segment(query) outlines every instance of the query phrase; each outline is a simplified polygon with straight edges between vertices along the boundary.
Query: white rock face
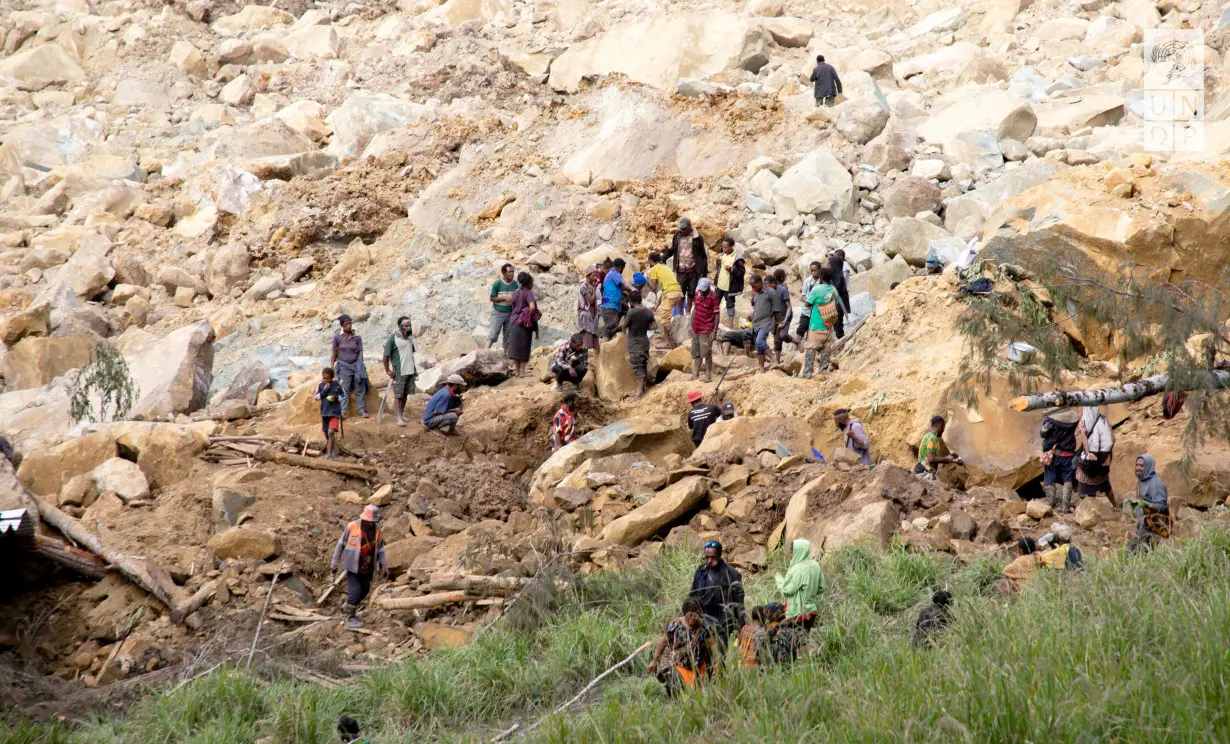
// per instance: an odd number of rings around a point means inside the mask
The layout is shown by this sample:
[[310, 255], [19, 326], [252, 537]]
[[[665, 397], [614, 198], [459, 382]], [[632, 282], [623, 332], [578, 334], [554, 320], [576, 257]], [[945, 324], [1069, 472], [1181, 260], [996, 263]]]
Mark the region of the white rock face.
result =
[[126, 503], [147, 498], [151, 494], [147, 478], [136, 463], [115, 456], [93, 469], [93, 478], [99, 494], [110, 490]]
[[73, 83], [82, 79], [86, 75], [76, 60], [62, 47], [55, 44], [47, 44], [26, 49], [0, 61], [0, 82], [27, 91], [39, 91], [49, 86]]
[[293, 15], [285, 11], [271, 7], [256, 5], [247, 5], [237, 13], [220, 18], [212, 24], [212, 29], [220, 36], [239, 36], [249, 33], [267, 30], [279, 25], [292, 23], [295, 19]]
[[827, 148], [821, 148], [811, 153], [785, 171], [773, 189], [772, 205], [778, 216], [787, 219], [803, 214], [828, 215], [835, 219], [853, 221], [856, 211], [856, 193], [851, 175]]
[[917, 37], [932, 33], [952, 32], [962, 27], [967, 20], [963, 9], [959, 7], [955, 7], [938, 11], [927, 16], [909, 28], [907, 34]]
[[958, 42], [934, 52], [921, 55], [895, 63], [893, 70], [897, 78], [903, 80], [915, 75], [930, 71], [959, 71], [978, 55], [978, 47], [968, 42]]
[[381, 132], [423, 121], [434, 121], [437, 116], [436, 108], [406, 101], [383, 93], [373, 94], [363, 93], [350, 96], [326, 118], [326, 123], [332, 128], [334, 135], [327, 150], [344, 163], [360, 156], [372, 137]]
[[593, 38], [572, 46], [552, 64], [549, 83], [557, 91], [575, 92], [584, 76], [622, 73], [632, 81], [663, 89], [676, 85], [681, 78], [705, 78], [727, 70], [740, 69], [756, 72], [768, 62], [763, 31], [756, 19], [725, 12], [689, 12], [677, 14], [662, 14], [624, 22]]
[[961, 132], [980, 130], [988, 131], [997, 139], [1015, 139], [1022, 142], [1032, 135], [1038, 120], [1033, 108], [1015, 93], [997, 88], [974, 86], [966, 86], [943, 98], [943, 107], [918, 126], [917, 132], [927, 143], [942, 145]]

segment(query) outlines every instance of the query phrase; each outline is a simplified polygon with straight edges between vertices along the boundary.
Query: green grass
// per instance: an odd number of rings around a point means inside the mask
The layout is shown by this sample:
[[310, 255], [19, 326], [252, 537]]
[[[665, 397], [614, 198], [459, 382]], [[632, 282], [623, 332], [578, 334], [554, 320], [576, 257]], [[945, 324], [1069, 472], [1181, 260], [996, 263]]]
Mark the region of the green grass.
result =
[[[1001, 564], [985, 560], [965, 567], [948, 558], [855, 548], [838, 551], [823, 560], [829, 585], [820, 627], [811, 635], [817, 652], [790, 668], [728, 672], [702, 692], [667, 701], [646, 673], [648, 653], [607, 681], [585, 706], [550, 720], [525, 739], [545, 742], [722, 741], [957, 742], [1230, 742], [1230, 530], [1210, 529], [1204, 536], [1139, 557], [1119, 553], [1078, 574], [1046, 574], [1010, 600], [990, 593]], [[152, 695], [133, 706], [124, 718], [69, 727], [0, 722], [0, 742], [194, 742], [250, 742], [264, 735], [287, 743], [333, 742], [336, 716], [351, 712], [378, 742], [482, 741], [513, 722], [534, 720], [657, 633], [678, 610], [695, 558], [665, 551], [646, 569], [586, 578], [569, 595], [534, 597], [507, 625], [456, 651], [436, 653], [396, 668], [378, 670], [337, 691], [295, 682], [265, 680], [230, 670], [202, 678], [170, 694]], [[915, 650], [908, 641], [912, 620], [932, 589], [947, 585], [956, 597], [954, 625], [934, 650]], [[749, 583], [750, 602], [774, 598], [770, 576]]]

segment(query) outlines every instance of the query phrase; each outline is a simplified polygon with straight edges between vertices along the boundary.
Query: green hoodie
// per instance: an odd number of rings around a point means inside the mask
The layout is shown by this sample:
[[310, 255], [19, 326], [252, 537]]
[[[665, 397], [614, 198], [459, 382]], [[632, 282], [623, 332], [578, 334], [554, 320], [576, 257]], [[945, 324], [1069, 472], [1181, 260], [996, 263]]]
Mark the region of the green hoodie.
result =
[[805, 539], [795, 539], [792, 545], [793, 553], [790, 565], [784, 578], [779, 574], [775, 576], [776, 585], [783, 594], [787, 604], [787, 620], [817, 611], [818, 607], [816, 600], [825, 589], [825, 578], [818, 562], [810, 558], [810, 542]]

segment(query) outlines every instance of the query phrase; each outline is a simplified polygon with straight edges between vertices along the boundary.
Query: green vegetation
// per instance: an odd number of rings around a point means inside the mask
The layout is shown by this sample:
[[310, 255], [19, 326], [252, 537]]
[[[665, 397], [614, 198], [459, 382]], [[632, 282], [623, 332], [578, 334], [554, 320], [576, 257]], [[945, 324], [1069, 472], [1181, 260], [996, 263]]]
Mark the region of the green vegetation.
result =
[[70, 387], [70, 414], [75, 422], [87, 421], [95, 423], [121, 420], [127, 416], [138, 396], [138, 387], [123, 356], [119, 351], [104, 343], [99, 345], [91, 360], [82, 370]]
[[[645, 672], [649, 654], [610, 678], [587, 705], [548, 722], [526, 738], [531, 741], [713, 741], [968, 742], [978, 741], [1147, 742], [1230, 742], [1230, 529], [1210, 528], [1204, 536], [1139, 557], [1119, 554], [1091, 565], [1082, 575], [1048, 573], [1010, 600], [990, 594], [1001, 563], [984, 561], [964, 567], [948, 558], [855, 548], [838, 551], [822, 561], [831, 583], [821, 627], [813, 633], [814, 655], [791, 668], [730, 671], [703, 692], [668, 701]], [[340, 690], [257, 678], [236, 672], [218, 673], [134, 705], [125, 718], [72, 728], [0, 723], [2, 742], [250, 742], [265, 735], [277, 742], [332, 743], [335, 719], [344, 711], [357, 716], [374, 742], [487, 740], [514, 721], [533, 721], [655, 634], [676, 611], [695, 563], [694, 557], [665, 551], [646, 569], [586, 578], [571, 593], [527, 598], [510, 622], [460, 650], [438, 653], [398, 668], [377, 671]], [[956, 597], [954, 625], [935, 650], [915, 650], [908, 640], [914, 616], [936, 586], [948, 586]], [[773, 598], [771, 577], [751, 581], [748, 598], [757, 603]]]

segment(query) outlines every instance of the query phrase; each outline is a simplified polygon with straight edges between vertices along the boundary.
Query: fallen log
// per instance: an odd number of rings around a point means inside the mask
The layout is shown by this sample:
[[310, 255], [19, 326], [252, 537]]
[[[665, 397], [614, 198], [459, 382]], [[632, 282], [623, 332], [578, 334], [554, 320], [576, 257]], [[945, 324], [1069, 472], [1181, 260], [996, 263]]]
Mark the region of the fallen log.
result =
[[209, 602], [215, 595], [222, 579], [214, 579], [201, 585], [193, 595], [183, 602], [172, 612], [171, 619], [172, 623], [176, 625], [182, 624], [186, 618]]
[[[1148, 378], [1114, 387], [1083, 391], [1058, 391], [1020, 396], [1011, 400], [1009, 406], [1014, 410], [1023, 412], [1045, 408], [1096, 406], [1133, 401], [1165, 392], [1170, 382], [1170, 374], [1160, 374]], [[1230, 371], [1215, 370], [1207, 374], [1204, 385], [1190, 388], [1216, 390], [1230, 387]]]
[[461, 590], [478, 596], [504, 596], [519, 591], [530, 583], [531, 579], [518, 577], [503, 577], [449, 573], [433, 575], [429, 580], [428, 587], [431, 591], [454, 590]]
[[144, 559], [143, 565], [127, 557], [117, 550], [107, 549], [98, 537], [80, 522], [66, 514], [44, 499], [30, 493], [29, 497], [37, 504], [42, 519], [66, 536], [96, 555], [109, 565], [162, 602], [168, 609], [175, 610], [179, 603], [178, 592], [166, 572], [151, 561]]
[[71, 569], [85, 576], [96, 579], [104, 578], [106, 571], [106, 567], [102, 560], [95, 555], [78, 549], [54, 538], [43, 535], [35, 535], [35, 540], [37, 553], [60, 565]]
[[375, 601], [378, 607], [388, 610], [402, 610], [427, 609], [465, 601], [471, 598], [466, 591], [460, 590], [435, 593], [419, 596], [404, 598], [382, 598]]
[[372, 481], [377, 478], [377, 471], [374, 467], [353, 463], [346, 463], [302, 456], [283, 452], [266, 447], [259, 450], [253, 456], [255, 460], [327, 471], [351, 477]]

